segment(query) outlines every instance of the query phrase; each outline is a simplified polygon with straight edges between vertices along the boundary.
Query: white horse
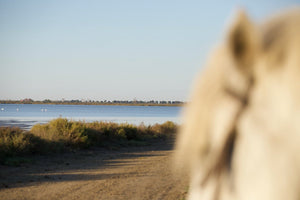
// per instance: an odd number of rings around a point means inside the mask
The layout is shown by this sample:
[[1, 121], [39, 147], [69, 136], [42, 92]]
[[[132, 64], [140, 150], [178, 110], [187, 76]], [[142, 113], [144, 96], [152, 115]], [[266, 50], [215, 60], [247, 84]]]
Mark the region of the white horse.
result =
[[224, 43], [215, 50], [210, 58], [205, 71], [201, 74], [184, 113], [183, 124], [178, 136], [176, 146], [176, 165], [190, 171], [190, 182], [188, 199], [193, 200], [199, 199], [204, 200], [228, 199], [247, 200], [300, 200], [300, 194], [300, 8], [293, 8], [271, 18], [261, 25], [254, 24], [243, 11], [239, 12], [235, 21], [229, 30]]

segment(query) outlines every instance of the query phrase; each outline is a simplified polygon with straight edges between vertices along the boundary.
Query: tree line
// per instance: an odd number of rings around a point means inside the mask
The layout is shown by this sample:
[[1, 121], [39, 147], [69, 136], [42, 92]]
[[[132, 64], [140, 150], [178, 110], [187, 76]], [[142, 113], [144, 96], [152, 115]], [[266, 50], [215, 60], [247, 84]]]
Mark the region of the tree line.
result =
[[111, 100], [113, 101], [107, 100], [103, 100], [99, 101], [95, 100], [81, 100], [77, 99], [69, 100], [53, 100], [47, 99], [40, 101], [36, 101], [30, 98], [25, 98], [27, 99], [17, 100], [0, 100], [1, 105], [2, 104], [51, 104], [80, 105], [133, 105], [154, 106], [180, 106], [184, 104], [184, 102], [182, 101], [166, 101], [162, 100], [160, 101], [152, 100], [148, 101], [136, 100]]

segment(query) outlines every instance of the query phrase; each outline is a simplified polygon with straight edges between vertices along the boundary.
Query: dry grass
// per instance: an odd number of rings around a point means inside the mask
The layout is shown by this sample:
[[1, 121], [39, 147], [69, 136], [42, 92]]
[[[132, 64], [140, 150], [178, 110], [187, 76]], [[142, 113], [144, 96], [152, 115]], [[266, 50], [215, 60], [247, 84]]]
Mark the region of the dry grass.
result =
[[121, 146], [144, 145], [150, 144], [152, 142], [156, 139], [165, 139], [172, 136], [177, 131], [177, 125], [169, 121], [162, 124], [157, 124], [150, 126], [146, 126], [143, 124], [137, 126], [129, 124], [121, 124], [106, 122], [97, 122], [87, 123], [80, 121], [71, 121], [63, 118], [59, 118], [42, 125], [38, 124], [32, 127], [31, 131], [24, 131], [18, 128], [0, 127], [0, 163], [5, 164], [7, 160], [13, 157], [36, 154], [40, 154], [60, 152], [72, 149], [76, 149], [89, 148], [93, 146], [96, 146], [112, 148], [117, 148]]

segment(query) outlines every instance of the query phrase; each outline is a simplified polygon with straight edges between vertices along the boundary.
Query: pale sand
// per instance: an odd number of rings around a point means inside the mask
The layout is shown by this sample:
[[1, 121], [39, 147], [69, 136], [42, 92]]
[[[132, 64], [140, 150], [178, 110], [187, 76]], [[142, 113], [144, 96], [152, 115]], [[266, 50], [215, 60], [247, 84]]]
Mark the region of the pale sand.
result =
[[172, 145], [165, 142], [153, 146], [124, 148], [120, 150], [113, 150], [97, 149], [81, 151], [53, 156], [38, 156], [33, 158], [34, 162], [30, 164], [23, 164], [19, 167], [10, 167], [0, 165], [0, 199], [4, 200], [19, 199], [101, 199], [109, 200], [128, 199], [166, 199], [175, 200], [184, 199], [188, 186], [186, 177], [173, 177], [171, 163]]

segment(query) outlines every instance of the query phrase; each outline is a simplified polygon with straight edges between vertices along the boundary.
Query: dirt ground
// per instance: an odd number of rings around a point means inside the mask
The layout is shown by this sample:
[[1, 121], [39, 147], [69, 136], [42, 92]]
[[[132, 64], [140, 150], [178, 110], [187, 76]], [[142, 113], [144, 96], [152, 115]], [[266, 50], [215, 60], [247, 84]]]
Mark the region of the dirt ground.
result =
[[172, 151], [172, 144], [164, 142], [145, 147], [133, 147], [116, 150], [97, 149], [80, 151], [54, 156], [38, 156], [33, 158], [33, 163], [22, 164], [18, 167], [0, 166], [0, 199], [6, 200], [19, 199], [83, 199], [128, 200], [126, 199], [151, 200], [160, 199], [178, 200], [185, 199], [188, 186], [186, 176], [176, 177], [172, 172], [171, 159]]

